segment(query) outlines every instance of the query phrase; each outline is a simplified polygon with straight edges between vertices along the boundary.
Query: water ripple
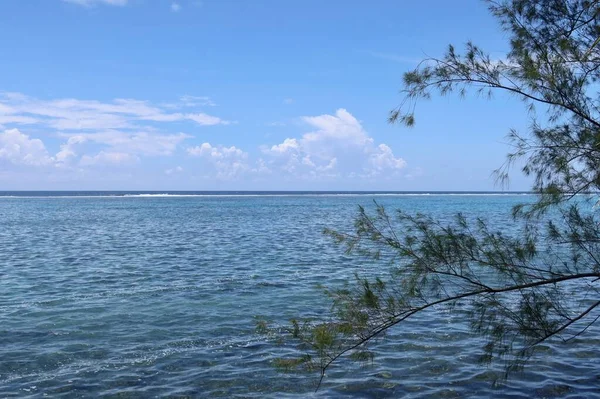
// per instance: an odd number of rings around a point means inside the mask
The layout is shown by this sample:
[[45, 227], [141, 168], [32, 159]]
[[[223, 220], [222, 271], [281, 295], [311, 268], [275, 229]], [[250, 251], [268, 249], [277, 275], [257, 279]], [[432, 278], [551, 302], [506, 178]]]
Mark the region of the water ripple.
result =
[[[271, 361], [289, 350], [254, 332], [254, 316], [262, 316], [280, 325], [296, 315], [323, 315], [329, 307], [317, 284], [339, 285], [356, 272], [375, 273], [369, 262], [346, 256], [320, 233], [324, 227], [350, 229], [357, 204], [370, 205], [370, 196], [257, 196], [125, 198], [4, 198], [0, 203], [0, 251], [3, 255], [0, 272], [0, 397], [83, 396], [149, 397], [154, 396], [289, 398], [320, 397], [354, 397], [358, 398], [495, 396], [509, 398], [536, 397], [599, 397], [600, 377], [595, 354], [600, 338], [592, 332], [568, 345], [552, 344], [544, 355], [533, 359], [529, 368], [498, 389], [489, 384], [493, 371], [478, 366], [479, 345], [458, 312], [421, 315], [377, 344], [375, 362], [367, 365], [345, 364], [331, 369], [322, 388], [314, 394], [315, 376], [300, 374], [278, 374]], [[501, 228], [511, 228], [504, 215], [520, 197], [506, 196], [377, 196], [378, 203], [410, 210], [431, 211], [444, 219], [459, 210], [487, 214]]]

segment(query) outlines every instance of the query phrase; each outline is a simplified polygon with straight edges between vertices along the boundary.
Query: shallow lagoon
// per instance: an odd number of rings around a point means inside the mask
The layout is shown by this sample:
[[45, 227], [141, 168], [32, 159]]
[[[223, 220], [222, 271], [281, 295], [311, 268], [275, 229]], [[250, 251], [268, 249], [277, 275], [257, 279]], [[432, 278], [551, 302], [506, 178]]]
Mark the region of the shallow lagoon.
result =
[[337, 285], [350, 278], [354, 272], [375, 273], [380, 265], [349, 257], [320, 232], [325, 227], [349, 229], [358, 204], [370, 206], [373, 199], [391, 208], [433, 213], [443, 218], [460, 211], [475, 215], [485, 215], [500, 229], [509, 230], [513, 227], [508, 215], [513, 204], [533, 199], [525, 195], [316, 195], [281, 195], [121, 196], [91, 194], [86, 196], [18, 195], [0, 198], [0, 254], [0, 396], [85, 396], [112, 395], [135, 397], [170, 395], [200, 397], [401, 397], [454, 397], [477, 396], [516, 397], [593, 397], [600, 389], [600, 372], [597, 368], [597, 349], [600, 339], [596, 329], [568, 345], [557, 344], [544, 348], [545, 355], [534, 358], [524, 373], [513, 377], [503, 388], [492, 388], [489, 378], [492, 371], [475, 363], [481, 350], [458, 313], [441, 312], [425, 314], [398, 328], [377, 345], [375, 363], [366, 365], [343, 363], [331, 369], [319, 392], [313, 394], [316, 375], [278, 373], [271, 365], [272, 359], [286, 353], [287, 348], [256, 333], [254, 316], [263, 316], [278, 325], [297, 315], [316, 316], [326, 313], [328, 304], [317, 284]]

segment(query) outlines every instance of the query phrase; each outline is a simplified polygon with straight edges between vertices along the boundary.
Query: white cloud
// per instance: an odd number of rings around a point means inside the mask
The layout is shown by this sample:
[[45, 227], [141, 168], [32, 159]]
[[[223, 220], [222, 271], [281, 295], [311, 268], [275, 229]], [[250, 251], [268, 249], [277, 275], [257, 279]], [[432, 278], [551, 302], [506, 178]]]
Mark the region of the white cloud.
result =
[[268, 167], [264, 159], [260, 158], [259, 158], [256, 163], [256, 167], [252, 169], [252, 172], [259, 175], [263, 175], [272, 174], [272, 170]]
[[327, 165], [323, 167], [324, 166], [318, 167], [321, 169], [319, 170], [327, 171], [335, 169], [337, 165], [337, 158], [332, 158], [328, 164]]
[[393, 153], [390, 147], [385, 144], [380, 144], [377, 151], [371, 154], [369, 159], [370, 163], [373, 167], [375, 172], [379, 172], [387, 170], [395, 170], [404, 168], [406, 166], [406, 162], [400, 158], [395, 158]]
[[60, 151], [56, 155], [56, 160], [60, 163], [66, 163], [77, 156], [76, 147], [81, 144], [82, 144], [86, 141], [85, 137], [81, 136], [70, 136], [66, 143], [60, 145]]
[[344, 109], [338, 109], [334, 115], [326, 115], [303, 117], [303, 121], [315, 130], [306, 133], [299, 138], [286, 138], [282, 143], [263, 148], [263, 152], [271, 157], [270, 164], [276, 165], [284, 171], [292, 175], [307, 177], [337, 177], [351, 176], [370, 177], [385, 173], [393, 174], [406, 166], [406, 162], [401, 158], [396, 157], [390, 147], [385, 144], [375, 145], [373, 138], [369, 136], [360, 123], [354, 116]]
[[177, 102], [163, 103], [161, 105], [163, 108], [168, 109], [196, 108], [201, 107], [214, 107], [218, 105], [208, 96], [202, 96], [182, 95]]
[[[43, 142], [39, 139], [32, 138], [16, 129], [10, 129], [0, 133], [0, 161], [5, 161], [18, 166], [50, 166], [63, 167], [68, 166], [125, 165], [140, 161], [138, 155], [167, 155], [173, 152], [177, 144], [187, 136], [181, 134], [177, 135], [149, 135], [145, 133], [140, 133], [131, 137], [119, 132], [108, 132], [101, 134], [83, 134], [70, 136], [66, 142], [60, 145], [60, 149], [55, 156], [51, 156]], [[80, 153], [79, 148], [83, 145], [92, 142], [100, 143], [108, 146], [107, 150], [101, 150], [94, 155], [84, 154], [77, 160]]]
[[181, 5], [177, 3], [175, 3], [175, 2], [171, 4], [171, 9], [173, 12], [177, 12], [181, 10]]
[[214, 159], [235, 158], [243, 158], [247, 157], [247, 154], [234, 146], [229, 147], [219, 146], [213, 146], [209, 143], [203, 143], [202, 145], [194, 147], [188, 148], [188, 154], [195, 156], [206, 156]]
[[180, 97], [180, 104], [187, 107], [206, 106], [216, 106], [217, 104], [213, 101], [212, 101], [210, 97], [204, 96], [197, 96], [185, 95]]
[[13, 113], [14, 113], [14, 110], [12, 108], [5, 105], [1, 103], [0, 104], [0, 115], [7, 115]]
[[128, 2], [128, 0], [62, 0], [65, 2], [71, 3], [79, 5], [88, 7], [100, 4], [103, 4], [117, 6], [125, 6]]
[[250, 170], [247, 160], [249, 154], [234, 146], [229, 147], [221, 146], [214, 146], [206, 142], [199, 146], [188, 148], [187, 152], [192, 156], [200, 157], [206, 160], [209, 165], [213, 167], [216, 172], [216, 179], [229, 180], [239, 177], [244, 173]]
[[41, 140], [31, 138], [26, 134], [21, 133], [18, 129], [10, 129], [0, 133], [0, 161], [4, 160], [16, 165], [39, 166], [51, 165], [54, 160], [48, 153], [44, 144]]
[[308, 142], [316, 142], [330, 139], [343, 141], [348, 144], [361, 146], [372, 143], [373, 139], [367, 134], [358, 120], [345, 109], [338, 109], [334, 115], [323, 115], [303, 118], [304, 121], [318, 130], [304, 134], [303, 139]]
[[38, 120], [32, 117], [16, 115], [2, 115], [2, 111], [0, 107], [0, 123], [3, 124], [35, 124], [39, 121]]
[[292, 98], [287, 98], [283, 100], [283, 103], [287, 105], [289, 105], [293, 103], [294, 103], [294, 99]]
[[130, 133], [114, 130], [108, 130], [104, 131], [91, 133], [80, 133], [72, 135], [68, 134], [60, 134], [60, 136], [68, 138], [68, 143], [75, 137], [78, 145], [84, 142], [89, 142], [109, 146], [112, 151], [130, 153], [135, 155], [156, 156], [161, 156], [172, 155], [175, 151], [178, 145], [185, 139], [192, 137], [183, 133], [171, 134], [160, 134], [148, 132], [134, 132]]
[[[108, 132], [104, 135], [83, 134], [70, 136], [66, 142], [60, 145], [60, 149], [55, 156], [51, 156], [43, 142], [39, 139], [32, 138], [16, 129], [10, 129], [0, 133], [0, 164], [7, 161], [14, 166], [43, 167], [53, 166], [63, 169], [71, 167], [74, 172], [80, 167], [111, 166], [120, 166], [133, 164], [140, 160], [138, 154], [149, 155], [160, 155], [172, 152], [177, 142], [183, 139], [182, 135], [164, 136], [151, 136], [142, 133], [131, 138], [116, 132]], [[84, 154], [79, 157], [80, 153], [79, 148], [89, 142], [97, 142], [109, 145], [108, 149], [99, 151], [94, 155]]]
[[[154, 168], [127, 168], [144, 160], [149, 166], [152, 162], [143, 158], [172, 156], [191, 135], [173, 132], [172, 123], [186, 123], [190, 126], [204, 126], [225, 125], [233, 122], [199, 111], [199, 107], [216, 105], [209, 97], [185, 95], [172, 104], [153, 103], [137, 99], [125, 98], [107, 101], [87, 100], [72, 98], [42, 99], [28, 96], [21, 93], [0, 93], [0, 176], [5, 183], [10, 175], [14, 185], [30, 184], [59, 179], [66, 182], [86, 181], [89, 187], [96, 181], [118, 181], [134, 173], [153, 173]], [[215, 147], [209, 162], [213, 172], [222, 178], [232, 178], [241, 174], [248, 166], [246, 154], [234, 147]], [[183, 168], [179, 166], [164, 172], [168, 174], [182, 173]], [[101, 4], [97, 2], [81, 2], [82, 5]], [[111, 173], [106, 173], [105, 168], [111, 168]], [[28, 176], [25, 180], [16, 176]]]
[[287, 138], [280, 144], [274, 145], [270, 148], [270, 152], [276, 154], [282, 154], [298, 150], [300, 146], [297, 140], [293, 138]]
[[[355, 117], [343, 108], [330, 115], [307, 116], [300, 119], [308, 126], [304, 134], [291, 136], [262, 148], [262, 158], [250, 158], [250, 154], [237, 146], [212, 145], [208, 142], [185, 148], [183, 144], [191, 135], [162, 130], [162, 124], [189, 120], [202, 126], [234, 123], [188, 108], [213, 105], [208, 97], [183, 96], [171, 110], [166, 104], [157, 105], [137, 99], [118, 99], [106, 102], [90, 100], [68, 99], [41, 100], [18, 93], [0, 93], [0, 123], [7, 125], [5, 130], [0, 130], [0, 163], [6, 173], [28, 173], [36, 175], [39, 180], [51, 175], [82, 180], [100, 176], [109, 182], [111, 174], [119, 175], [119, 168], [129, 176], [139, 173], [159, 173], [164, 180], [169, 176], [182, 178], [204, 178], [212, 180], [288, 182], [303, 181], [349, 181], [354, 178], [367, 179], [376, 176], [396, 176], [400, 170], [405, 175], [406, 162], [395, 154], [388, 144], [375, 142]], [[181, 165], [148, 169], [129, 166], [138, 164], [150, 157], [172, 156], [183, 150], [190, 156]]]
[[127, 165], [135, 163], [139, 161], [139, 158], [131, 154], [122, 152], [109, 152], [101, 151], [94, 156], [85, 155], [81, 158], [80, 165], [85, 166], [116, 166]]
[[[225, 125], [232, 122], [205, 113], [181, 112], [174, 113], [167, 110], [168, 106], [161, 106], [153, 105], [147, 101], [132, 99], [116, 99], [111, 102], [103, 102], [92, 100], [67, 99], [43, 100], [29, 97], [19, 93], [2, 93], [0, 97], [0, 124], [40, 124], [54, 129], [65, 130], [131, 129], [139, 129], [142, 122], [160, 122], [193, 121], [200, 125]], [[191, 107], [200, 103], [199, 97], [191, 97], [187, 96], [177, 105]], [[202, 98], [206, 104], [210, 99]]]
[[[169, 156], [174, 154], [183, 141], [193, 136], [182, 133], [165, 133], [161, 131], [163, 124], [185, 121], [191, 122], [197, 126], [224, 125], [232, 122], [205, 113], [193, 112], [193, 107], [215, 104], [207, 97], [183, 96], [174, 106], [178, 108], [186, 108], [186, 112], [171, 112], [166, 105], [155, 105], [147, 101], [132, 99], [117, 99], [107, 102], [69, 98], [45, 100], [27, 96], [20, 93], [0, 93], [0, 129], [6, 129], [27, 126], [27, 133], [43, 131], [45, 137], [51, 138], [48, 143], [58, 148], [55, 156], [49, 156], [44, 145], [39, 139], [33, 139], [17, 130], [7, 130], [3, 135], [2, 158], [16, 165], [52, 164], [63, 169], [104, 164], [127, 164], [146, 156]], [[39, 150], [36, 155], [27, 156], [35, 147]], [[22, 143], [16, 144], [15, 140], [20, 137]], [[44, 148], [45, 156], [40, 153], [40, 148]], [[57, 144], [56, 137], [64, 141]]]
[[193, 121], [201, 125], [217, 125], [221, 124], [224, 125], [228, 125], [233, 122], [223, 120], [217, 117], [211, 116], [204, 113], [199, 113], [197, 114], [185, 114], [185, 118]]
[[176, 166], [178, 167], [167, 169], [165, 170], [165, 174], [170, 175], [179, 173], [183, 172], [184, 169], [180, 166]]

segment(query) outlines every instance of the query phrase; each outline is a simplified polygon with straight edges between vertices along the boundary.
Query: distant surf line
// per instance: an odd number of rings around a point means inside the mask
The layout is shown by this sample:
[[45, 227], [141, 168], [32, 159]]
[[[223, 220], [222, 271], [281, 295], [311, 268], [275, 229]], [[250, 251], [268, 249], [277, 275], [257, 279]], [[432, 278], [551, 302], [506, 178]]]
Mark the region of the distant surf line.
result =
[[27, 191], [5, 191], [0, 193], [0, 198], [116, 198], [233, 198], [256, 197], [359, 197], [368, 196], [375, 197], [448, 196], [530, 196], [536, 194], [529, 192], [481, 192], [475, 191], [471, 192], [445, 191], [417, 192], [410, 191], [404, 192], [360, 191], [354, 192], [346, 191], [332, 192], [300, 191], [249, 191], [245, 192], [241, 191], [219, 191], [185, 192], [179, 191], [167, 192], [121, 191]]

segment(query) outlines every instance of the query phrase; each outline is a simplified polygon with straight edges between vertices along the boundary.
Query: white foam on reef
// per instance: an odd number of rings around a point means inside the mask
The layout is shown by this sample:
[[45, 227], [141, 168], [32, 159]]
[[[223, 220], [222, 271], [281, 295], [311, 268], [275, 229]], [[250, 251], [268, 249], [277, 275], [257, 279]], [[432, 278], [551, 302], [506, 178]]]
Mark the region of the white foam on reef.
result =
[[93, 195], [5, 195], [0, 194], [0, 199], [5, 198], [15, 199], [24, 198], [30, 199], [39, 198], [63, 198], [67, 199], [80, 198], [84, 199], [95, 198], [113, 198], [117, 199], [122, 198], [191, 198], [198, 197], [202, 198], [219, 197], [231, 198], [246, 197], [362, 197], [366, 196], [375, 197], [404, 197], [423, 196], [427, 197], [432, 196], [440, 196], [438, 197], [450, 196], [531, 196], [536, 194], [530, 193], [446, 193], [441, 192], [421, 193], [329, 193], [325, 192], [321, 193], [267, 193], [229, 194], [222, 193], [208, 194], [191, 194], [150, 193], [128, 194], [121, 194], [117, 193], [109, 195], [105, 194]]
[[138, 194], [125, 194], [119, 197], [189, 197], [200, 196], [202, 195], [188, 194], [178, 194], [160, 193], [156, 194], [152, 193], [142, 193]]

